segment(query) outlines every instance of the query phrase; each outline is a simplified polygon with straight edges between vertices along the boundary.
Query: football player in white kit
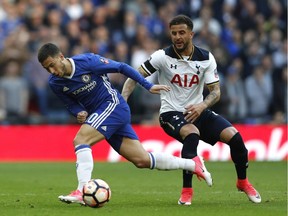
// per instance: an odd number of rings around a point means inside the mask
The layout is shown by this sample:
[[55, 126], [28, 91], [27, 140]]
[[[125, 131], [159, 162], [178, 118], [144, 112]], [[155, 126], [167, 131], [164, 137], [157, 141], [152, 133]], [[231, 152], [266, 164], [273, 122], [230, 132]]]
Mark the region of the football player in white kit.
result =
[[[171, 87], [171, 91], [165, 92], [161, 92], [160, 124], [166, 133], [181, 142], [183, 146], [181, 153], [182, 157], [191, 159], [197, 156], [197, 147], [200, 139], [213, 146], [218, 140], [229, 145], [232, 161], [234, 162], [237, 175], [236, 187], [241, 191], [245, 192], [251, 202], [257, 203], [261, 203], [261, 196], [248, 180], [247, 176], [248, 160], [248, 152], [240, 134], [232, 124], [221, 116], [208, 109], [220, 100], [220, 87], [216, 61], [212, 53], [193, 44], [192, 40], [194, 35], [193, 28], [193, 23], [191, 19], [184, 15], [178, 15], [171, 20], [169, 25], [172, 44], [167, 48], [158, 50], [151, 55], [149, 59], [140, 66], [139, 71], [144, 77], [149, 76], [157, 71], [159, 84], [166, 85]], [[178, 204], [183, 205], [191, 205], [193, 195], [192, 178], [193, 173], [183, 170], [183, 186]], [[129, 78], [125, 82], [122, 92], [123, 97], [127, 100], [135, 87], [136, 82]], [[204, 85], [208, 87], [209, 93], [204, 99], [203, 94]]]

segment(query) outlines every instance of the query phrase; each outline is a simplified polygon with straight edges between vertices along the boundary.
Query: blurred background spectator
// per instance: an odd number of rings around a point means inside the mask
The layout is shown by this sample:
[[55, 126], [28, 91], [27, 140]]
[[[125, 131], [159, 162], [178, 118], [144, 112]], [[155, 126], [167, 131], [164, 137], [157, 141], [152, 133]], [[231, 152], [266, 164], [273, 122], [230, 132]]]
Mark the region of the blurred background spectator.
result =
[[[127, 63], [136, 69], [149, 57], [151, 53], [170, 44], [168, 23], [173, 16], [182, 13], [192, 18], [194, 22], [194, 44], [205, 48], [213, 53], [217, 62], [221, 82], [222, 96], [220, 102], [212, 108], [217, 112], [223, 115], [234, 123], [263, 123], [280, 124], [287, 123], [287, 0], [281, 0], [102, 0], [46, 0], [40, 1], [28, 0], [1, 0], [0, 5], [0, 124], [60, 124], [75, 123], [75, 119], [68, 114], [61, 103], [51, 91], [47, 84], [48, 75], [39, 64], [37, 60], [37, 50], [43, 43], [52, 42], [59, 45], [65, 56], [69, 56], [84, 52], [94, 52], [109, 58]], [[153, 124], [158, 124], [159, 95], [148, 94], [142, 87], [137, 87], [128, 102], [131, 107], [132, 123]], [[110, 74], [109, 77], [114, 86], [121, 92], [126, 77], [121, 74]], [[157, 76], [147, 78], [157, 83]]]
[[16, 123], [27, 123], [28, 115], [29, 90], [28, 85], [25, 79], [21, 75], [21, 64], [15, 60], [9, 60], [5, 65], [3, 69], [3, 75], [0, 80], [0, 107], [2, 115], [2, 119], [5, 124]]
[[227, 71], [225, 83], [224, 83], [228, 97], [227, 106], [228, 108], [226, 117], [233, 122], [244, 123], [245, 119], [248, 115], [248, 109], [246, 93], [244, 83], [242, 78], [241, 78], [243, 70], [243, 63], [241, 59], [240, 58], [236, 58], [228, 68]]
[[269, 115], [273, 92], [272, 91], [272, 83], [270, 78], [268, 74], [266, 74], [264, 69], [262, 65], [257, 65], [253, 70], [252, 74], [247, 77], [245, 81], [245, 88], [247, 96], [248, 104], [248, 120], [247, 118], [248, 123], [264, 123], [268, 121]]

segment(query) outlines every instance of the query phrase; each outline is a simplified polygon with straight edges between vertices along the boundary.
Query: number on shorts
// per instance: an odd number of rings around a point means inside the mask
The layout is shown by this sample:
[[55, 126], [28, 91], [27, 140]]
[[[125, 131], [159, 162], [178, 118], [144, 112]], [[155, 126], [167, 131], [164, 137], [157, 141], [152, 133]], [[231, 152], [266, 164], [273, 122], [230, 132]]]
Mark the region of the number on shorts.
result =
[[87, 120], [88, 123], [91, 123], [95, 121], [98, 116], [98, 114], [96, 113], [92, 113]]

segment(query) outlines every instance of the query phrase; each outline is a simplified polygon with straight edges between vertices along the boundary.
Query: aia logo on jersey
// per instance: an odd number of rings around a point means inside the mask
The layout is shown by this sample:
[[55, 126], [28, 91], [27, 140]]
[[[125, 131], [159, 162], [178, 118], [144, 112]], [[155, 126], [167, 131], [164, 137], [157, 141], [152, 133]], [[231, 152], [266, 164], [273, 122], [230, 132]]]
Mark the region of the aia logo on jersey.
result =
[[184, 74], [185, 75], [175, 74], [170, 82], [173, 84], [175, 84], [181, 87], [192, 87], [192, 85], [198, 85], [199, 83], [199, 79], [198, 75], [192, 74], [194, 75], [188, 74], [190, 75]]
[[87, 74], [81, 76], [81, 80], [85, 83], [89, 83], [91, 80], [91, 76]]
[[108, 64], [110, 62], [108, 60], [104, 58], [100, 58], [100, 61], [105, 64]]

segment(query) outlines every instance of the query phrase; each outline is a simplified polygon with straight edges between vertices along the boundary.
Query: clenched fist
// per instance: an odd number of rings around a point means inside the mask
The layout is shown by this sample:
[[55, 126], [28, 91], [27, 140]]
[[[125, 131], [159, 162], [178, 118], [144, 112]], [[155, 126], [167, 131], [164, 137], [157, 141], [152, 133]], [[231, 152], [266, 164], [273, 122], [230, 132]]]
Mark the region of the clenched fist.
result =
[[78, 113], [77, 116], [77, 121], [80, 123], [84, 123], [88, 115], [89, 114], [85, 111], [82, 111]]

